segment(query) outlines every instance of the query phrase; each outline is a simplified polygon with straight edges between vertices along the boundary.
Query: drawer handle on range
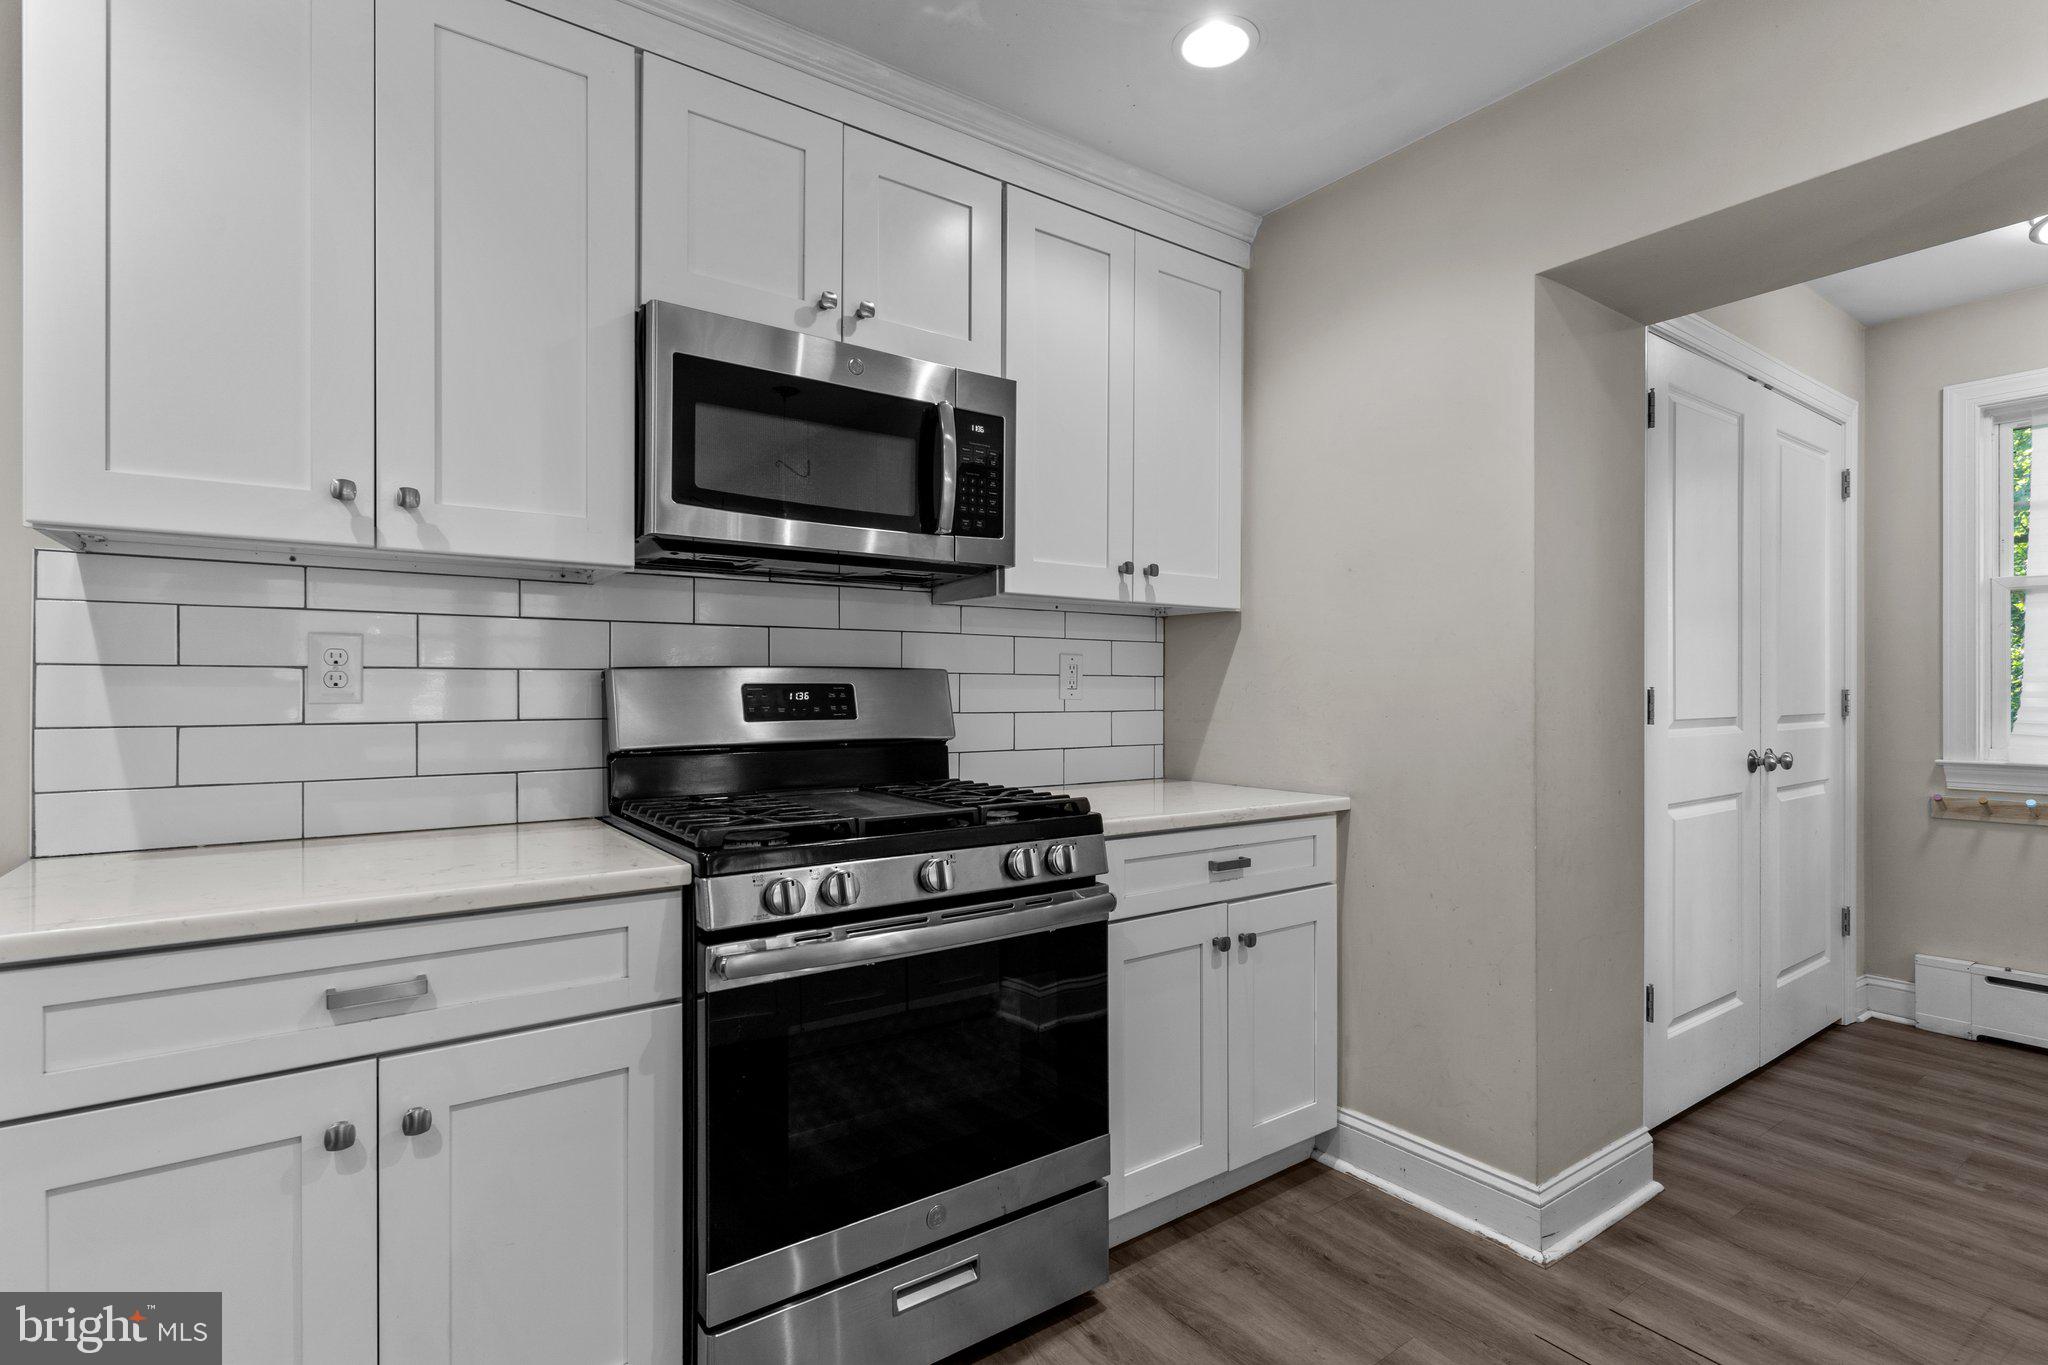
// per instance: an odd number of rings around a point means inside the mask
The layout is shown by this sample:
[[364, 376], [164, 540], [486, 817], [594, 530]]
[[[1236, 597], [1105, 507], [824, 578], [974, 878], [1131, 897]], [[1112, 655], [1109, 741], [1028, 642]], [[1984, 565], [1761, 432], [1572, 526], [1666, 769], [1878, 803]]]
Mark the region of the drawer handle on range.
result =
[[1208, 869], [1212, 875], [1221, 873], [1241, 871], [1248, 869], [1252, 866], [1252, 859], [1247, 856], [1221, 860], [1209, 860]]
[[325, 994], [325, 1007], [332, 1012], [374, 1005], [392, 1003], [426, 996], [430, 989], [428, 977], [423, 973], [409, 980], [344, 990], [328, 989]]
[[971, 1286], [979, 1280], [978, 1255], [897, 1286], [894, 1290], [894, 1313], [899, 1315], [946, 1295]]

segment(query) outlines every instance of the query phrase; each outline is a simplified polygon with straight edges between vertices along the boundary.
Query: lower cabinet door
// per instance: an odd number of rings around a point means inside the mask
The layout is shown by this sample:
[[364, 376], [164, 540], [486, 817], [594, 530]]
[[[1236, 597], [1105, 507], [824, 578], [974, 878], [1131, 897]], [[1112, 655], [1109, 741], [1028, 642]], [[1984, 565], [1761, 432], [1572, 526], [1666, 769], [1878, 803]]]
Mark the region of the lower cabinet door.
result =
[[1109, 991], [1111, 1170], [1109, 1183], [1110, 1215], [1114, 1217], [1228, 1170], [1227, 939], [1227, 906], [1202, 906], [1110, 925]]
[[[117, 1306], [146, 1312], [146, 1299], [131, 1305], [126, 1300], [161, 1292], [221, 1292], [220, 1340], [227, 1365], [359, 1365], [377, 1359], [377, 1146], [375, 1062], [364, 1061], [93, 1110], [0, 1128], [0, 1285], [12, 1290], [76, 1291]], [[331, 1153], [322, 1138], [338, 1122], [355, 1125], [351, 1145]]]
[[1325, 885], [1230, 904], [1228, 908], [1231, 962], [1229, 991], [1230, 1165], [1237, 1168], [1336, 1126], [1336, 891]]
[[447, 1046], [383, 1060], [379, 1072], [381, 1365], [655, 1365], [683, 1360], [681, 1007], [672, 1005]]

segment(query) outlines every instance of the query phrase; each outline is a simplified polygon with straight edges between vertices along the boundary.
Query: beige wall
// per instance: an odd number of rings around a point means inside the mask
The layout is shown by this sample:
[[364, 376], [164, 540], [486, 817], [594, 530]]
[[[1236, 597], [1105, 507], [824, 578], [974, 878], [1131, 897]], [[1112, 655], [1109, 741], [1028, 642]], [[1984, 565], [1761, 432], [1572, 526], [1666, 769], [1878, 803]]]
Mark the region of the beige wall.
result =
[[20, 0], [0, 0], [0, 320], [0, 478], [0, 768], [0, 872], [12, 868], [28, 856], [30, 847], [30, 625], [34, 535], [20, 525], [21, 363], [20, 304]]
[[[1703, 0], [1660, 25], [1268, 217], [1257, 242], [1249, 290], [1244, 614], [1169, 622], [1168, 770], [1175, 775], [1340, 790], [1354, 796], [1341, 924], [1341, 1103], [1527, 1178], [1540, 1179], [1640, 1122], [1640, 852], [1641, 757], [1639, 612], [1620, 604], [1640, 587], [1640, 393], [1612, 414], [1628, 351], [1588, 303], [1534, 287], [1536, 275], [2048, 98], [2048, 66], [2012, 56], [2048, 52], [2048, 8], [1975, 0], [1931, 8], [1912, 0]], [[1858, 262], [1838, 240], [1805, 277]], [[1903, 192], [1937, 199], [1924, 178]], [[1575, 507], [1572, 486], [1598, 494]]]
[[2048, 367], [2048, 289], [2033, 289], [1881, 325], [1869, 330], [1864, 522], [1867, 655], [1864, 709], [1867, 973], [1911, 980], [1913, 954], [1920, 952], [2048, 970], [2048, 919], [2039, 889], [2048, 870], [2048, 839], [2027, 827], [1965, 825], [1931, 819], [1926, 810], [1928, 793], [1940, 789], [1941, 705], [1941, 389], [1947, 385]]
[[1700, 315], [1804, 374], [1861, 403], [1866, 395], [1866, 329], [1853, 317], [1808, 286], [1799, 285], [1707, 310]]

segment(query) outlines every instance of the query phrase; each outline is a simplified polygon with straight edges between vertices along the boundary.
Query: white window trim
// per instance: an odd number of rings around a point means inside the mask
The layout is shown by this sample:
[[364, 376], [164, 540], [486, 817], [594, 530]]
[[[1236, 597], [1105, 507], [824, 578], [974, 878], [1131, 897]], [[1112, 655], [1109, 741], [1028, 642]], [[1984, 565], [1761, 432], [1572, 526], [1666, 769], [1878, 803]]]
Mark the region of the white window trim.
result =
[[1942, 766], [1947, 786], [1956, 790], [2048, 794], [2048, 745], [2014, 756], [2006, 699], [2009, 679], [2009, 635], [1993, 626], [2004, 614], [1992, 611], [1994, 580], [2010, 580], [2012, 566], [1999, 555], [2009, 530], [2008, 451], [2001, 446], [2001, 427], [2048, 404], [2048, 368], [1950, 386], [1943, 389], [1943, 639]]

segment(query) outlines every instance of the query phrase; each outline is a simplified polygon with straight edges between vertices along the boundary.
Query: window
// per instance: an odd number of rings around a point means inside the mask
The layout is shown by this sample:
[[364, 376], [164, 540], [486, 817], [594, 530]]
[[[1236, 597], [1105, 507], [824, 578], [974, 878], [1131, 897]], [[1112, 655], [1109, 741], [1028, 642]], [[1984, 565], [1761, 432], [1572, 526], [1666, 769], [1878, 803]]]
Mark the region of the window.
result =
[[1944, 392], [1944, 678], [1943, 765], [1950, 786], [1962, 789], [2048, 792], [2048, 549], [2035, 561], [2031, 531], [2034, 437], [2037, 424], [2048, 425], [2048, 370], [1949, 387]]

